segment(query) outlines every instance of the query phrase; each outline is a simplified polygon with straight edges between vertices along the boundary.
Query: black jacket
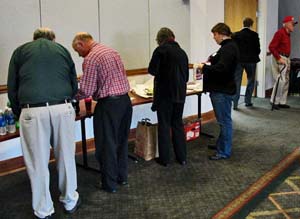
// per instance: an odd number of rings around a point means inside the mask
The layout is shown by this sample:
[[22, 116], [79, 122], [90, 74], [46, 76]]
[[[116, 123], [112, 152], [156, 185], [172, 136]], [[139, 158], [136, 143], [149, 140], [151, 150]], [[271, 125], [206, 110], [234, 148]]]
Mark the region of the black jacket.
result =
[[150, 74], [155, 76], [154, 101], [165, 101], [169, 100], [176, 103], [184, 103], [186, 95], [186, 84], [189, 77], [188, 58], [184, 50], [180, 48], [179, 44], [173, 40], [162, 45], [157, 47], [154, 51], [148, 68], [148, 71]]
[[256, 63], [260, 61], [259, 56], [261, 49], [260, 51], [260, 46], [259, 37], [257, 33], [248, 28], [243, 28], [242, 30], [235, 33], [234, 33], [232, 37], [237, 44], [239, 48], [240, 54], [240, 63]]
[[209, 62], [212, 64], [210, 65], [205, 64], [203, 68], [203, 85], [204, 91], [212, 92], [211, 91], [229, 94], [233, 95], [236, 91], [236, 87], [234, 79], [235, 68], [236, 68], [239, 58], [239, 51], [237, 46], [235, 42], [231, 39], [227, 39], [221, 42], [221, 48], [214, 54], [209, 57]]

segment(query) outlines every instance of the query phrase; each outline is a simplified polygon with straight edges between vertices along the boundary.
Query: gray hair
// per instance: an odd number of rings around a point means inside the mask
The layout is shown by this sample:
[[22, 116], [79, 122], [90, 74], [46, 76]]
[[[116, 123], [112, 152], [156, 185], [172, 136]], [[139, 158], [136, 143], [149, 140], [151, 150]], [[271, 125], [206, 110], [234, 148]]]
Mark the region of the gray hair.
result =
[[176, 39], [175, 38], [175, 36], [172, 30], [166, 27], [164, 27], [160, 29], [157, 34], [156, 40], [159, 45], [160, 45], [168, 41]]
[[92, 35], [86, 32], [78, 32], [75, 36], [72, 43], [73, 49], [77, 41], [81, 41], [85, 42], [93, 40], [93, 37], [91, 36]]
[[47, 39], [53, 41], [55, 40], [55, 34], [50, 28], [42, 27], [43, 28], [39, 28], [36, 30], [35, 31], [33, 35], [33, 40], [38, 40], [36, 39], [42, 38]]

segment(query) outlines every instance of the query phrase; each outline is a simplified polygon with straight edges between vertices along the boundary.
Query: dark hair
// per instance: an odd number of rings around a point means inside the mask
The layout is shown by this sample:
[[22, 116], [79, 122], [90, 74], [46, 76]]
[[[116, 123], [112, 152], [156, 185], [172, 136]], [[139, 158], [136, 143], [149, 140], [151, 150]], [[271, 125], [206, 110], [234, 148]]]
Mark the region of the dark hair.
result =
[[229, 26], [224, 23], [219, 23], [215, 25], [211, 30], [212, 33], [217, 33], [222, 34], [226, 36], [231, 36], [231, 34], [232, 34]]
[[246, 27], [251, 27], [252, 26], [254, 22], [253, 19], [252, 19], [248, 17], [246, 17], [243, 21], [243, 26]]
[[51, 29], [47, 28], [39, 28], [36, 30], [35, 31], [33, 35], [33, 40], [36, 40], [40, 38], [44, 38], [52, 41], [55, 40], [55, 34]]
[[160, 29], [157, 34], [156, 40], [159, 45], [160, 45], [168, 41], [173, 40], [175, 39], [175, 35], [174, 35], [173, 31], [166, 27], [164, 27]]

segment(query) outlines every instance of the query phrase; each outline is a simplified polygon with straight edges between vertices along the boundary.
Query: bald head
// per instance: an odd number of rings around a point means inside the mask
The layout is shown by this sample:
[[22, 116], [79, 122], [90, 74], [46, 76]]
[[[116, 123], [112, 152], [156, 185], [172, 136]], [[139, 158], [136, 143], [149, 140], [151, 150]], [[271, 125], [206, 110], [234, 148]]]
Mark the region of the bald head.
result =
[[93, 41], [93, 38], [89, 33], [85, 32], [78, 32], [75, 36], [72, 43], [73, 49], [75, 44], [76, 45], [77, 42], [80, 41], [86, 42], [91, 41]]
[[36, 39], [42, 38], [47, 39], [53, 41], [55, 40], [55, 33], [49, 28], [45, 27], [41, 27], [41, 28], [36, 29], [33, 35], [33, 40], [38, 40]]
[[78, 32], [75, 36], [73, 40], [72, 45], [73, 49], [79, 54], [79, 56], [85, 57], [89, 52], [91, 48], [91, 46], [94, 42], [93, 38], [89, 33], [85, 32]]

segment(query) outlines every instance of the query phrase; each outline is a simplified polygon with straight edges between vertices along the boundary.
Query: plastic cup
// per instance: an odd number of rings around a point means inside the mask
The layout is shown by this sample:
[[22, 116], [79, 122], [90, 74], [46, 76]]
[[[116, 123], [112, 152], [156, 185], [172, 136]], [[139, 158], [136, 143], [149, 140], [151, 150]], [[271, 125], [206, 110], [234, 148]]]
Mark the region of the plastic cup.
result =
[[87, 112], [91, 112], [92, 104], [92, 98], [86, 98], [84, 99], [85, 103], [85, 107]]

